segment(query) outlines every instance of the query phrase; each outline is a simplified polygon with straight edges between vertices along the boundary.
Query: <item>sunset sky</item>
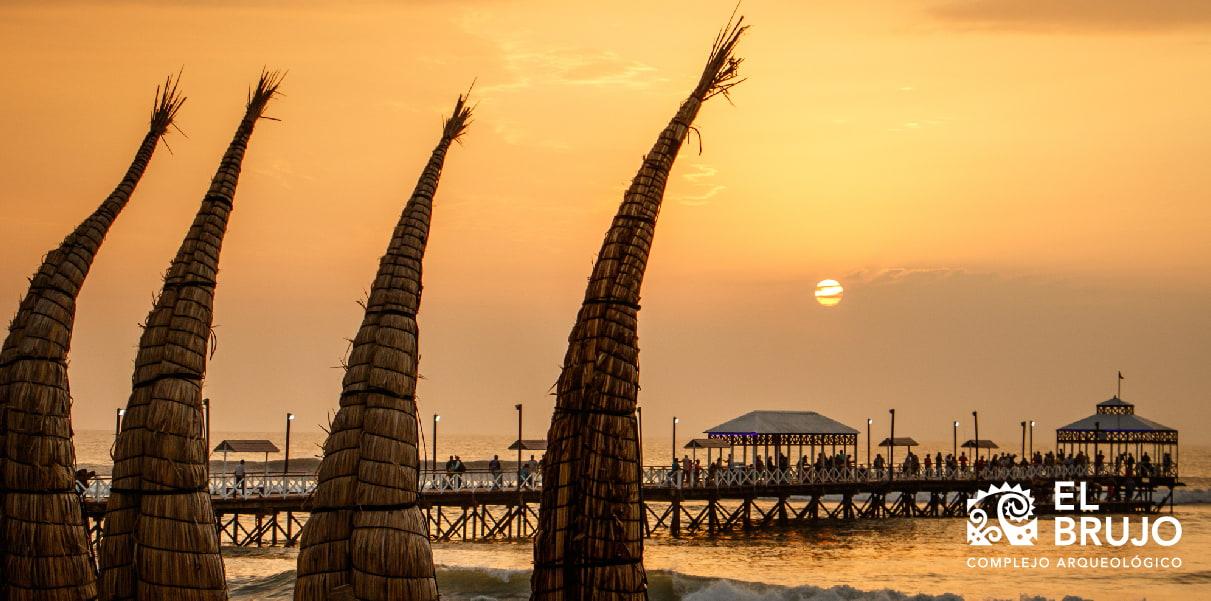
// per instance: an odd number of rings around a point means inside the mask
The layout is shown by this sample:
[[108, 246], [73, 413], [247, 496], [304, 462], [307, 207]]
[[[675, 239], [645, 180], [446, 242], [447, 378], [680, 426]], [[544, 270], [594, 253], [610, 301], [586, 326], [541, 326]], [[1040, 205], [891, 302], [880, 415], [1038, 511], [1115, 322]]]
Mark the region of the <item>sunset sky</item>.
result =
[[[670, 180], [644, 291], [640, 331], [644, 422], [663, 425], [676, 413], [689, 434], [753, 409], [810, 409], [856, 425], [897, 408], [897, 432], [924, 440], [949, 440], [951, 421], [981, 410], [981, 431], [1015, 449], [1019, 420], [1036, 419], [1043, 433], [1089, 413], [1113, 393], [1116, 369], [1141, 414], [1182, 430], [1183, 441], [1210, 443], [1211, 287], [1211, 4], [1175, 0], [901, 0], [881, 2], [746, 2], [741, 9], [753, 26], [739, 50], [748, 82], [707, 105], [685, 150]], [[517, 401], [527, 404], [527, 437], [545, 434], [556, 376], [594, 254], [639, 160], [697, 79], [714, 34], [734, 7], [727, 2], [617, 2], [592, 6], [562, 2], [216, 2], [0, 3], [0, 166], [0, 315], [12, 315], [36, 265], [116, 185], [143, 133], [155, 85], [180, 69], [187, 100], [168, 139], [104, 245], [80, 299], [71, 362], [76, 429], [111, 429], [114, 410], [126, 402], [140, 324], [242, 112], [246, 91], [263, 66], [290, 70], [282, 91], [252, 138], [222, 259], [216, 309], [218, 347], [205, 382], [217, 430], [273, 430], [293, 410], [300, 428], [317, 429], [337, 406], [341, 359], [363, 315], [360, 306], [391, 230], [455, 98], [475, 80], [476, 122], [449, 158], [436, 200], [421, 316], [420, 413], [440, 412], [444, 432], [508, 434]], [[845, 285], [845, 301], [830, 309], [814, 302], [815, 283], [828, 277]]]

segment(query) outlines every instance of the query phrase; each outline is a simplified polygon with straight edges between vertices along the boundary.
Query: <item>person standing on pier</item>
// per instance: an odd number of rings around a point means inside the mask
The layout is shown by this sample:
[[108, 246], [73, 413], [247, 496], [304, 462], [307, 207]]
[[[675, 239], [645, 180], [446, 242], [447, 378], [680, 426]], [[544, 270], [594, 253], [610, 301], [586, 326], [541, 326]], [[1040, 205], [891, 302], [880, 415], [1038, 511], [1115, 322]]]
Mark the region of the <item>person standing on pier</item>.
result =
[[454, 488], [459, 490], [462, 486], [463, 478], [463, 473], [465, 473], [466, 469], [465, 465], [461, 459], [461, 457], [456, 455], [454, 458], [454, 464], [453, 468], [454, 474]]
[[234, 470], [234, 484], [233, 488], [238, 489], [242, 497], [245, 493], [245, 481], [246, 473], [245, 460], [241, 459]]
[[493, 459], [489, 462], [488, 467], [493, 479], [493, 490], [500, 490], [502, 483], [502, 470], [501, 463], [498, 455], [494, 455]]
[[526, 471], [528, 474], [526, 487], [529, 488], [534, 487], [540, 467], [540, 463], [536, 460], [534, 455], [531, 455], [529, 460], [526, 465]]

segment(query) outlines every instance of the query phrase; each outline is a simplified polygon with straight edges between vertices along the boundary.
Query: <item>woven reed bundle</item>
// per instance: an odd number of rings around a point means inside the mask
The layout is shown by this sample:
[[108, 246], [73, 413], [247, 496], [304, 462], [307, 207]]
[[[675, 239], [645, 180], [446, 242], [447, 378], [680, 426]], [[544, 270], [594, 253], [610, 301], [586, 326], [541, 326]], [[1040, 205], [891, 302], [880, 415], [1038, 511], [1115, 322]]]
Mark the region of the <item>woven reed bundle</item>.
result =
[[630, 185], [601, 247], [573, 330], [557, 388], [556, 406], [547, 438], [548, 446], [543, 465], [543, 486], [538, 530], [535, 540], [531, 598], [545, 600], [626, 600], [647, 598], [646, 576], [642, 563], [642, 510], [640, 502], [640, 462], [635, 414], [639, 384], [637, 321], [642, 281], [669, 172], [702, 102], [737, 85], [740, 59], [732, 56], [736, 43], [746, 29], [742, 18], [730, 21], [719, 33], [699, 83], [661, 134]]
[[0, 353], [0, 601], [35, 599], [49, 601], [95, 599], [97, 594], [95, 569], [88, 545], [79, 499], [73, 489], [75, 464], [67, 364], [78, 295], [104, 238], [131, 196], [185, 98], [179, 95], [176, 80], [170, 76], [156, 92], [148, 130], [122, 180], [102, 204], [52, 251], [46, 255], [15, 315]]
[[255, 125], [279, 87], [281, 74], [265, 72], [249, 95], [246, 112], [224, 156], [192, 224], [165, 277], [163, 288], [146, 322], [136, 356], [132, 391], [114, 451], [113, 486], [105, 519], [105, 533], [99, 555], [101, 570], [100, 599], [213, 601], [227, 598], [225, 578], [207, 483], [207, 452], [204, 441], [201, 388], [205, 372], [218, 263], [244, 155]]
[[466, 96], [459, 96], [451, 116], [444, 124], [442, 135], [402, 212], [371, 289], [363, 321], [351, 349], [339, 404], [318, 472], [318, 487], [310, 502], [312, 513], [302, 532], [294, 599], [304, 601], [322, 601], [350, 594], [357, 600], [436, 600], [438, 596], [431, 551], [423, 515], [415, 505], [418, 488], [418, 439], [415, 396], [418, 358], [416, 315], [420, 307], [422, 262], [429, 234], [432, 206], [447, 151], [469, 126], [471, 111]]

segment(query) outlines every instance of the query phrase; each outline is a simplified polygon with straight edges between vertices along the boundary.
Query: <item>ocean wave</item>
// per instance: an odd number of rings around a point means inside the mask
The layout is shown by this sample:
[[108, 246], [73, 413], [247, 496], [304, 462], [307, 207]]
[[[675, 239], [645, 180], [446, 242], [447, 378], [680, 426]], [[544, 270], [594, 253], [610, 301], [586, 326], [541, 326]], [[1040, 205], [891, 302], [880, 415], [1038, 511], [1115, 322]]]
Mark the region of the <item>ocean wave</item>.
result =
[[1211, 503], [1211, 489], [1205, 488], [1190, 489], [1184, 488], [1176, 488], [1173, 493], [1173, 500], [1174, 504], [1196, 504]]
[[962, 601], [962, 597], [954, 594], [931, 595], [925, 594], [912, 594], [889, 589], [865, 591], [846, 586], [823, 588], [809, 585], [787, 586], [723, 579], [688, 576], [671, 572], [655, 571], [648, 573], [650, 600], [655, 601], [883, 601]]
[[228, 580], [229, 595], [231, 600], [267, 600], [272, 601], [293, 599], [293, 595], [295, 576], [295, 570], [288, 570], [273, 575], [261, 577], [244, 577], [232, 578]]
[[[863, 591], [845, 585], [825, 588], [808, 585], [788, 586], [693, 576], [667, 571], [648, 571], [650, 601], [962, 601], [963, 597], [953, 594], [934, 595], [909, 593], [888, 589]], [[449, 601], [523, 601], [529, 598], [530, 571], [482, 568], [437, 566], [437, 576], [442, 598]], [[229, 581], [230, 597], [232, 601], [268, 600], [275, 601], [292, 599], [295, 576], [293, 569], [268, 576], [233, 578]], [[1019, 601], [1051, 601], [1043, 597], [1024, 597]], [[1081, 601], [1079, 597], [1064, 597], [1062, 601]]]

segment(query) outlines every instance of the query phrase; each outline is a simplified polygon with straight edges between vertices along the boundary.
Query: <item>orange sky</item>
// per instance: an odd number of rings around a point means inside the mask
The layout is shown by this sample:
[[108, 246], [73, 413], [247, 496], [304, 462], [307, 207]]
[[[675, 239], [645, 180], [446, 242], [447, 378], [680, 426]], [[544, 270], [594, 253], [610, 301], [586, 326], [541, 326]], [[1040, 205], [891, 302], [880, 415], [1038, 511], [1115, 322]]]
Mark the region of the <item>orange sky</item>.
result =
[[[749, 2], [742, 8], [754, 27], [740, 48], [748, 81], [734, 91], [735, 107], [714, 99], [697, 120], [704, 146], [685, 149], [670, 182], [645, 289], [641, 333], [645, 420], [663, 424], [676, 412], [691, 433], [753, 408], [812, 408], [855, 425], [897, 407], [897, 431], [925, 440], [948, 440], [950, 420], [981, 410], [981, 433], [1015, 441], [1019, 419], [1037, 419], [1044, 431], [1083, 416], [1113, 392], [1115, 369], [1127, 375], [1125, 394], [1146, 416], [1183, 429], [1184, 440], [1210, 442], [1205, 376], [1211, 354], [1211, 208], [1206, 161], [1211, 154], [1211, 7], [1178, 0], [1060, 0], [921, 2]], [[80, 300], [71, 367], [77, 429], [111, 428], [113, 411], [125, 402], [140, 323], [239, 117], [246, 89], [263, 65], [290, 70], [283, 92], [253, 137], [224, 250], [216, 317], [219, 345], [206, 380], [219, 430], [274, 430], [288, 409], [315, 428], [336, 405], [342, 355], [362, 316], [359, 305], [398, 214], [439, 132], [440, 116], [475, 78], [476, 122], [447, 163], [435, 210], [422, 313], [421, 411], [442, 413], [444, 432], [505, 433], [517, 402], [527, 402], [527, 436], [545, 433], [554, 382], [594, 253], [639, 159], [691, 86], [732, 2], [620, 3], [590, 9], [559, 2], [483, 2], [254, 3], [66, 3], [55, 9], [18, 1], [0, 6], [0, 120], [0, 313], [11, 314], [41, 256], [101, 201], [117, 182], [142, 134], [155, 84], [183, 66], [187, 102], [177, 121], [188, 136], [170, 135], [103, 248]], [[832, 310], [814, 304], [814, 283], [830, 276], [846, 285], [846, 301]]]

